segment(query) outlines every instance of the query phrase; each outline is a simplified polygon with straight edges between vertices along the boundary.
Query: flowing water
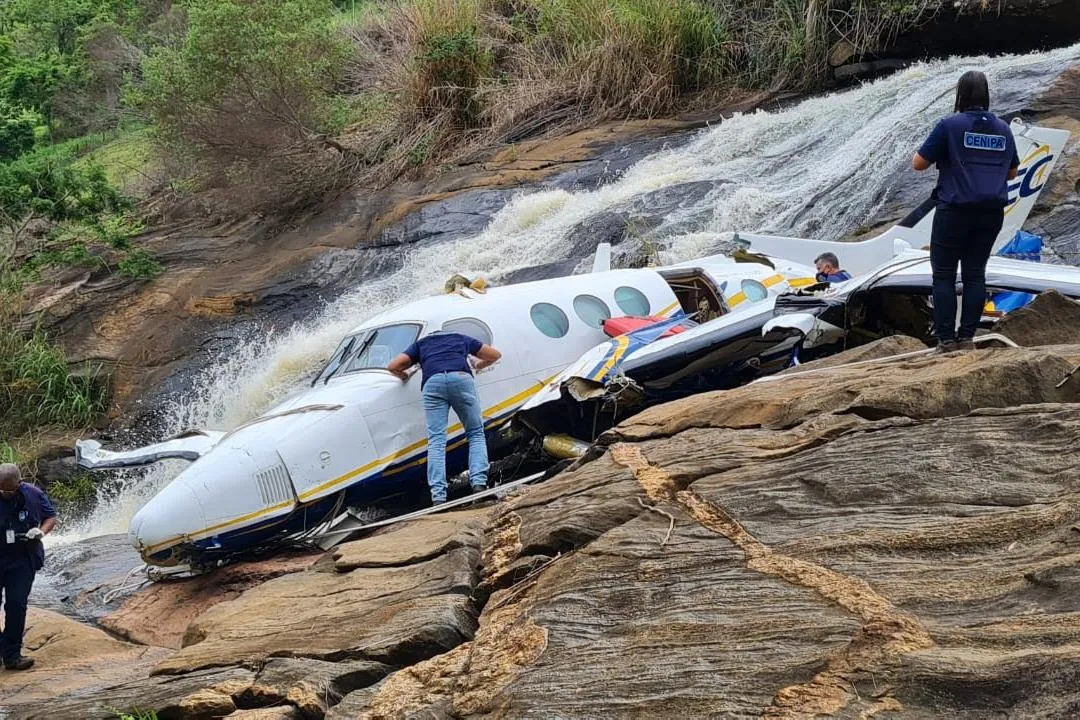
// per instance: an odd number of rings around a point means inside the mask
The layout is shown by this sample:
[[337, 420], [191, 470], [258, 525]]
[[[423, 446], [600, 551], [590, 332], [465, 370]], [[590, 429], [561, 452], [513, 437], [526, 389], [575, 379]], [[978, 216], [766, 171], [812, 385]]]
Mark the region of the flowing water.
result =
[[[522, 192], [497, 213], [483, 233], [457, 241], [405, 249], [400, 271], [368, 283], [326, 307], [316, 318], [272, 337], [260, 335], [207, 368], [196, 382], [196, 391], [162, 410], [168, 433], [191, 427], [230, 429], [301, 388], [346, 332], [371, 315], [394, 304], [439, 292], [446, 279], [456, 273], [489, 277], [573, 256], [569, 230], [591, 217], [653, 192], [691, 182], [714, 181], [714, 189], [701, 199], [678, 208], [652, 234], [659, 237], [664, 261], [684, 260], [717, 251], [736, 229], [837, 240], [873, 219], [887, 204], [914, 203], [926, 197], [933, 182], [929, 174], [915, 178], [909, 159], [937, 119], [951, 111], [955, 81], [967, 69], [982, 69], [990, 76], [995, 111], [1002, 114], [1019, 110], [1080, 57], [1080, 45], [1044, 53], [993, 58], [960, 58], [924, 64], [845, 92], [809, 99], [780, 112], [741, 114], [697, 134], [690, 142], [645, 158], [615, 180], [589, 191], [538, 190]], [[179, 461], [145, 472], [128, 474], [107, 485], [96, 512], [54, 539], [53, 545], [126, 530], [129, 518], [158, 489], [185, 466]]]

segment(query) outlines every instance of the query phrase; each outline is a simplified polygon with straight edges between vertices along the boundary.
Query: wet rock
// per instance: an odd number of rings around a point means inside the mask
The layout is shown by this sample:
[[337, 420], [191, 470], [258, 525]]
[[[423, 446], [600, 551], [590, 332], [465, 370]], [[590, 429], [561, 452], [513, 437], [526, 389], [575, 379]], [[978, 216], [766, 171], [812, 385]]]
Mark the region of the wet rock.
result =
[[[24, 637], [24, 653], [34, 658], [36, 666], [25, 672], [0, 672], [0, 709], [25, 710], [43, 706], [59, 695], [75, 692], [92, 692], [103, 687], [119, 684], [134, 676], [144, 675], [159, 661], [171, 654], [169, 649], [134, 645], [114, 639], [98, 629], [77, 622], [54, 612], [32, 607], [28, 613], [26, 633]], [[42, 715], [38, 717], [65, 717], [61, 715]]]
[[1006, 315], [993, 326], [992, 331], [1004, 335], [1020, 345], [1029, 347], [1041, 345], [1080, 345], [1080, 303], [1073, 300], [1055, 291], [1049, 291], [1039, 295], [1027, 305]]
[[319, 556], [311, 554], [287, 554], [263, 560], [233, 564], [197, 577], [180, 581], [155, 583], [126, 600], [118, 610], [100, 620], [101, 626], [119, 636], [135, 642], [179, 649], [185, 632], [192, 621], [214, 605], [238, 597], [243, 591], [280, 576], [301, 571], [311, 566]]
[[383, 245], [393, 244], [398, 245], [427, 241], [446, 241], [476, 234], [483, 230], [494, 215], [512, 198], [514, 191], [485, 189], [459, 193], [437, 202], [432, 202], [422, 206], [399, 223], [383, 232], [377, 242]]
[[134, 592], [143, 576], [132, 572], [142, 566], [142, 560], [124, 535], [104, 535], [58, 546], [48, 546], [45, 568], [37, 575], [30, 601], [36, 606], [92, 622], [115, 609], [127, 596]]
[[[209, 667], [265, 662], [270, 657], [310, 658], [333, 661], [351, 659], [397, 664], [409, 663], [452, 648], [473, 636], [476, 612], [471, 596], [478, 582], [479, 535], [461, 532], [445, 545], [459, 545], [439, 556], [405, 565], [387, 565], [341, 572], [301, 572], [277, 578], [248, 591], [236, 599], [215, 605], [189, 625], [181, 651], [154, 669], [156, 674], [178, 674]], [[417, 538], [416, 524], [407, 524], [372, 538], [373, 556], [392, 564], [395, 538]], [[344, 567], [353, 567], [364, 555], [360, 540], [343, 555]], [[397, 560], [407, 563], [414, 554], [402, 545]], [[438, 534], [448, 530], [441, 520], [429, 518], [440, 529]]]

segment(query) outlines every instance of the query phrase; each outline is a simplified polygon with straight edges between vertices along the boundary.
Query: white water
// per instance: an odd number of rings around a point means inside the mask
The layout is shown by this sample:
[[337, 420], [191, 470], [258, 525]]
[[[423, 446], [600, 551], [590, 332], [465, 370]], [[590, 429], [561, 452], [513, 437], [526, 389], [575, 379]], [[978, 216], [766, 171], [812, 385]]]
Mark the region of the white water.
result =
[[[405, 250], [403, 270], [365, 286], [331, 304], [316, 319], [270, 337], [260, 336], [207, 369], [198, 380], [196, 393], [165, 410], [169, 434], [191, 427], [229, 429], [260, 413], [299, 388], [352, 327], [391, 305], [438, 292], [453, 273], [488, 276], [569, 257], [568, 231], [586, 218], [643, 194], [682, 183], [704, 180], [729, 181], [697, 205], [668, 218], [668, 224], [705, 209], [710, 219], [694, 233], [667, 236], [662, 259], [675, 262], [714, 252], [733, 230], [754, 231], [837, 240], [873, 217], [892, 183], [904, 177], [911, 156], [936, 120], [951, 111], [955, 80], [967, 69], [980, 69], [988, 73], [999, 113], [1017, 109], [1080, 58], [1080, 46], [1045, 53], [995, 58], [963, 58], [925, 64], [847, 92], [810, 99], [782, 112], [739, 115], [699, 134], [690, 144], [645, 158], [616, 181], [592, 191], [571, 193], [559, 190], [523, 193], [501, 210], [481, 234], [455, 242]], [[125, 531], [131, 515], [185, 465], [178, 461], [143, 474], [132, 474], [112, 487], [92, 515], [55, 538], [54, 543]], [[807, 206], [816, 194], [832, 188], [812, 206]]]

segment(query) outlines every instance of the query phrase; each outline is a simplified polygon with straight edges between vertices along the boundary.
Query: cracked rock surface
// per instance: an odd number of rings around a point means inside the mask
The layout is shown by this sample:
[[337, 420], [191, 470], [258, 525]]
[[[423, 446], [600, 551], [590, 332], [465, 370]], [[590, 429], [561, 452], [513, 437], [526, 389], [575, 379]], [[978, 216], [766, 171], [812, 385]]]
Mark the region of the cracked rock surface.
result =
[[[182, 647], [110, 684], [101, 678], [42, 707], [22, 708], [12, 718], [109, 718], [117, 707], [155, 709], [162, 720], [225, 717], [351, 720], [357, 718], [769, 718], [1064, 718], [1080, 710], [1080, 455], [1080, 345], [985, 349], [945, 355], [917, 354], [904, 339], [889, 339], [835, 360], [738, 389], [702, 395], [648, 410], [603, 436], [596, 457], [490, 508], [431, 516], [339, 547], [307, 570], [278, 577], [210, 607], [187, 626]], [[1044, 306], [1065, 317], [1058, 297], [1032, 305], [1033, 324]], [[117, 657], [138, 646], [109, 641]]]

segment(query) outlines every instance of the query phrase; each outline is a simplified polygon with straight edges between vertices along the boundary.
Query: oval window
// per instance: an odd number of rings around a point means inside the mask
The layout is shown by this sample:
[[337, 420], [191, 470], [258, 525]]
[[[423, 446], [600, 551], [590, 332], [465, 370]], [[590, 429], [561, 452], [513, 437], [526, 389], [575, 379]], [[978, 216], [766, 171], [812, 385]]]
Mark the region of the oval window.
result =
[[768, 297], [768, 291], [764, 285], [756, 280], [748, 279], [744, 279], [741, 283], [741, 290], [751, 302], [757, 302], [763, 300]]
[[580, 319], [591, 327], [599, 329], [603, 327], [603, 321], [608, 319], [612, 316], [609, 307], [599, 298], [589, 295], [579, 295], [574, 299], [573, 304], [575, 311]]
[[648, 299], [643, 293], [636, 289], [628, 286], [624, 286], [616, 289], [615, 294], [615, 299], [618, 306], [625, 314], [635, 316], [648, 316], [650, 312], [650, 304]]
[[569, 320], [566, 314], [558, 307], [549, 303], [537, 303], [530, 309], [530, 316], [534, 325], [545, 335], [552, 338], [560, 338], [566, 335], [569, 329]]
[[444, 332], [450, 332], [457, 333], [474, 338], [484, 344], [493, 345], [493, 338], [490, 328], [484, 323], [478, 319], [472, 318], [461, 318], [459, 319], [451, 320], [444, 323], [440, 329]]

